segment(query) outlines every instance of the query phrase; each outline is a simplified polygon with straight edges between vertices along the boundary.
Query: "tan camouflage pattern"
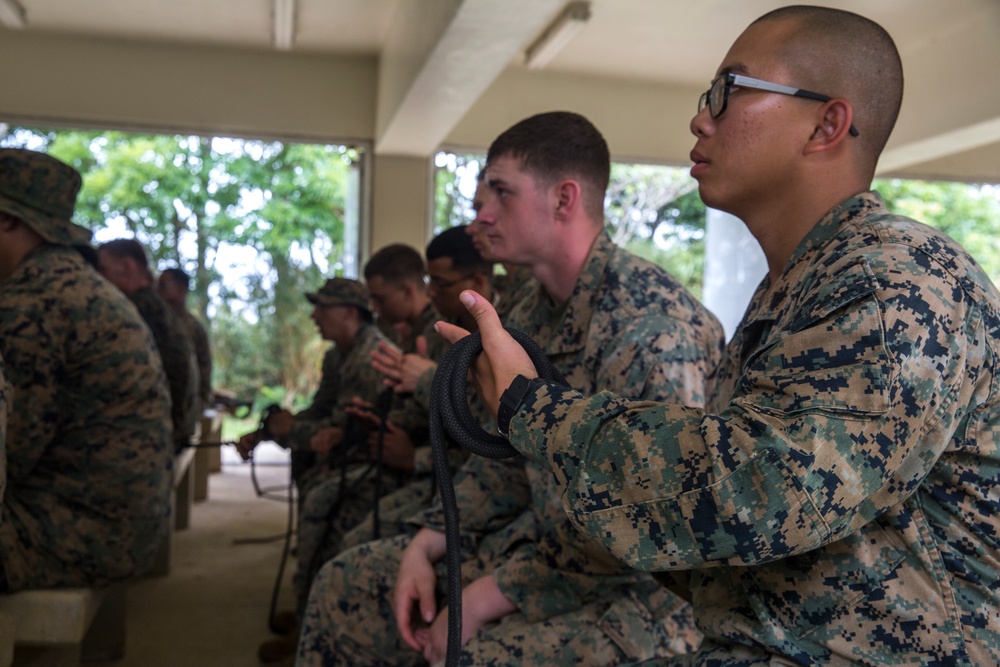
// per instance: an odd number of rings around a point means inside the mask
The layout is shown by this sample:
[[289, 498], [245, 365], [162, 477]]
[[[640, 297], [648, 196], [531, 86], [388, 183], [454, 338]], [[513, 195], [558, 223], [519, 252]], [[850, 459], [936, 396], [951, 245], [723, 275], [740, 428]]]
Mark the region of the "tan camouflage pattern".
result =
[[6, 590], [62, 586], [98, 586], [147, 571], [167, 529], [170, 507], [171, 426], [168, 384], [150, 331], [127, 298], [102, 278], [72, 248], [44, 246], [30, 253], [0, 286], [0, 345], [12, 397], [7, 435], [7, 488], [0, 517], [0, 565], [6, 574]]
[[[525, 459], [493, 460], [472, 456], [455, 478], [466, 560], [462, 575], [471, 582], [470, 571], [494, 575], [501, 590], [519, 610], [484, 629], [463, 648], [462, 664], [493, 665], [518, 664], [613, 664], [693, 650], [700, 640], [689, 607], [644, 573], [625, 567], [602, 548], [577, 532], [562, 510], [551, 473]], [[722, 355], [722, 328], [712, 315], [663, 270], [616, 247], [603, 233], [596, 241], [572, 296], [565, 304], [555, 305], [538, 284], [514, 306], [508, 324], [525, 331], [541, 345], [573, 386], [592, 391], [605, 386], [637, 397], [704, 404], [706, 378]], [[388, 594], [395, 574], [371, 570], [397, 558], [397, 541], [366, 544], [327, 563], [314, 584], [299, 647], [299, 664], [419, 664], [419, 656], [399, 643], [389, 602], [370, 598]], [[415, 522], [443, 531], [441, 509], [436, 505]], [[375, 592], [362, 588], [372, 579], [378, 583]]]
[[173, 438], [176, 451], [189, 445], [200, 417], [198, 366], [193, 346], [186, 329], [176, 312], [158, 295], [153, 287], [149, 285], [128, 295], [151, 330], [169, 382], [172, 405]]
[[701, 651], [683, 664], [994, 665], [1000, 652], [1000, 514], [996, 503], [1000, 492], [1000, 295], [972, 258], [948, 237], [919, 223], [889, 213], [876, 192], [851, 197], [826, 215], [800, 244], [778, 281], [761, 283], [728, 350], [709, 411], [636, 402], [606, 392], [587, 398], [571, 390], [546, 384], [530, 395], [512, 423], [512, 443], [555, 473], [568, 517], [626, 563], [645, 570], [669, 570], [690, 593], [698, 625], [707, 637]]

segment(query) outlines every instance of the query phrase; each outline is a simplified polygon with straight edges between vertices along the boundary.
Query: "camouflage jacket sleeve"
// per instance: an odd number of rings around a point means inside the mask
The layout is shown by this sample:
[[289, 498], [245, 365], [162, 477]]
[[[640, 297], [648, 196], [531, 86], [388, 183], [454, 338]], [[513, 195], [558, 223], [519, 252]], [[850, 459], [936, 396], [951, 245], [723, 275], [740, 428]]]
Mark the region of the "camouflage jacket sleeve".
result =
[[290, 441], [293, 448], [308, 448], [310, 438], [317, 430], [329, 426], [345, 424], [347, 419], [346, 407], [355, 396], [369, 403], [375, 404], [382, 389], [381, 375], [371, 366], [370, 353], [380, 340], [385, 340], [374, 326], [367, 326], [360, 331], [354, 344], [346, 354], [332, 347], [323, 357], [321, 381], [310, 406], [296, 414]]
[[902, 244], [878, 246], [879, 238], [869, 238], [858, 252], [830, 252], [813, 262], [812, 276], [792, 268], [786, 272], [788, 284], [772, 286], [772, 302], [756, 299], [731, 345], [726, 367], [733, 377], [731, 394], [713, 411], [630, 401], [605, 391], [589, 398], [567, 388], [541, 383], [511, 422], [512, 444], [554, 472], [566, 511], [576, 525], [625, 562], [644, 570], [687, 569], [709, 564], [756, 565], [802, 553], [846, 537], [913, 494], [949, 445], [976, 388], [965, 378], [983, 374], [985, 358], [995, 358], [982, 313], [949, 268], [933, 264], [926, 251]]

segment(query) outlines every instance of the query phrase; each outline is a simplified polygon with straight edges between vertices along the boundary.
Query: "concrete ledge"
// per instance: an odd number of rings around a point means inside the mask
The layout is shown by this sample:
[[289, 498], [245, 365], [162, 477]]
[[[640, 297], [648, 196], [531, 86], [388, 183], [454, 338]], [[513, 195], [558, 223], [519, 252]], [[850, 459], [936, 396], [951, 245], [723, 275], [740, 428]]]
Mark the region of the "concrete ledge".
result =
[[123, 657], [125, 648], [125, 584], [121, 583], [102, 590], [80, 588], [28, 590], [0, 596], [0, 667], [75, 667], [84, 662], [117, 660]]
[[81, 588], [63, 589], [29, 590], [0, 596], [0, 611], [13, 619], [14, 638], [16, 644], [77, 644], [82, 642], [94, 618], [104, 599], [106, 591]]

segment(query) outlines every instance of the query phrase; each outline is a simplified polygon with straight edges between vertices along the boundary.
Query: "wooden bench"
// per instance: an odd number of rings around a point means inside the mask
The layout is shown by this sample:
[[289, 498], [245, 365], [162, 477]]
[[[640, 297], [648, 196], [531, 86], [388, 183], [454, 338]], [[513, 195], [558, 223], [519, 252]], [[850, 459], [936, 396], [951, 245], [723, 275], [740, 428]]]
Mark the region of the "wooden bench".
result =
[[173, 494], [171, 498], [171, 517], [169, 526], [149, 574], [155, 576], [163, 576], [169, 573], [172, 561], [173, 549], [173, 531], [187, 529], [190, 524], [191, 509], [194, 501], [194, 481], [196, 461], [196, 450], [192, 448], [186, 448], [174, 457], [173, 482]]
[[119, 659], [124, 655], [125, 637], [125, 583], [120, 583], [105, 589], [74, 588], [29, 590], [0, 596], [0, 667], [71, 667], [81, 664], [81, 660], [93, 661]]

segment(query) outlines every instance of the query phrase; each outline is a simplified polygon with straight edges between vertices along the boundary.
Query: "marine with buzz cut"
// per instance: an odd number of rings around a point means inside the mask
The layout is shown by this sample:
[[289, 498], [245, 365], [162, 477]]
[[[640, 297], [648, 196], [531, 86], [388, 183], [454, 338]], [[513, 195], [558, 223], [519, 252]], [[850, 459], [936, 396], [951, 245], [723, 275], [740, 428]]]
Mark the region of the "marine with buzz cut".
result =
[[[588, 394], [541, 380], [520, 346], [503, 331], [489, 304], [469, 292], [462, 294], [479, 322], [485, 349], [475, 369], [491, 409], [519, 374], [531, 383], [509, 422], [509, 440], [516, 449], [552, 472], [560, 490], [563, 509], [581, 532], [633, 567], [652, 572], [691, 602], [704, 642], [696, 654], [649, 664], [757, 666], [779, 664], [996, 665], [1000, 635], [1000, 294], [972, 257], [944, 233], [890, 212], [870, 184], [902, 103], [902, 61], [887, 30], [859, 14], [814, 6], [785, 6], [764, 15], [745, 29], [726, 54], [692, 121], [694, 176], [705, 204], [741, 218], [763, 248], [769, 267], [730, 343], [706, 409], [636, 402], [610, 392]], [[462, 333], [443, 330], [453, 342]]]

